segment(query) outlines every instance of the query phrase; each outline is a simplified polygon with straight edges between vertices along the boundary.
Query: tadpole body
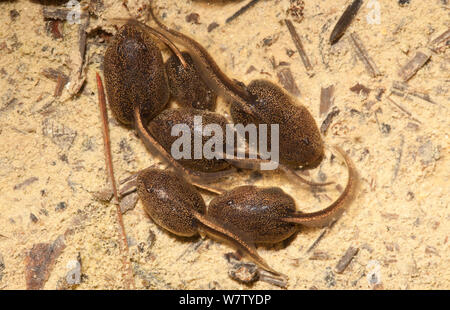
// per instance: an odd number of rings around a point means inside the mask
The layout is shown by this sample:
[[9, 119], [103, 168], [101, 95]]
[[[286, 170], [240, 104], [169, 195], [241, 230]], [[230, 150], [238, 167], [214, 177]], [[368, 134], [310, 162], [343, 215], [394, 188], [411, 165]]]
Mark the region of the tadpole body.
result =
[[141, 115], [146, 119], [150, 119], [157, 115], [166, 107], [170, 95], [167, 75], [165, 69], [161, 52], [149, 33], [135, 22], [129, 22], [122, 26], [108, 47], [104, 59], [104, 71], [106, 92], [110, 107], [117, 119], [123, 124], [130, 125], [134, 123], [134, 111], [135, 107], [139, 107]]
[[184, 67], [176, 55], [172, 55], [166, 62], [165, 66], [168, 77], [171, 94], [179, 105], [185, 108], [191, 108], [214, 111], [216, 107], [216, 102], [217, 96], [205, 83], [200, 76], [189, 53], [183, 51], [182, 55], [186, 62], [188, 67]]

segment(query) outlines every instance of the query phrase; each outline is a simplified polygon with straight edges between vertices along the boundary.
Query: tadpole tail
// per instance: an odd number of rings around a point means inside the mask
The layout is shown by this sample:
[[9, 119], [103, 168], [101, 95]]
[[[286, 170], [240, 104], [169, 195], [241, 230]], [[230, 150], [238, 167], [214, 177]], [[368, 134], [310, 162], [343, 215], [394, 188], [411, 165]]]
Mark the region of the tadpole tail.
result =
[[189, 170], [181, 165], [158, 143], [148, 131], [143, 124], [140, 106], [135, 106], [134, 111], [135, 127], [141, 140], [143, 141], [148, 150], [154, 154], [157, 154], [170, 165], [174, 168], [175, 172], [180, 176], [186, 179], [195, 186], [201, 189], [206, 190], [212, 193], [220, 195], [224, 192], [223, 190], [206, 184], [205, 183], [214, 181], [221, 178], [229, 175], [235, 172], [234, 168], [229, 169], [217, 172], [201, 172]]
[[[261, 163], [270, 163], [270, 160], [261, 159], [259, 158], [254, 159], [250, 158], [238, 158], [228, 159], [224, 157], [226, 161], [232, 165], [237, 168], [252, 170], [261, 170]], [[306, 184], [310, 186], [326, 186], [335, 183], [331, 181], [327, 182], [314, 182], [306, 179], [298, 174], [290, 168], [278, 162], [278, 168], [290, 178], [293, 178], [302, 183]]]
[[178, 48], [165, 34], [152, 27], [149, 26], [132, 18], [114, 18], [111, 20], [125, 23], [131, 23], [150, 33], [150, 34], [154, 36], [163, 42], [177, 57], [180, 61], [184, 68], [187, 68], [187, 63], [182, 55], [181, 51]]
[[234, 228], [227, 228], [227, 225], [221, 223], [217, 220], [210, 217], [206, 215], [203, 215], [193, 210], [194, 215], [198, 221], [202, 224], [201, 228], [204, 232], [213, 237], [221, 239], [229, 242], [240, 250], [241, 250], [263, 269], [278, 276], [286, 276], [272, 269], [265, 261], [257, 252], [257, 250], [253, 242], [248, 241], [243, 232], [238, 232], [238, 229]]
[[287, 175], [291, 177], [295, 178], [300, 182], [306, 184], [310, 186], [325, 186], [330, 185], [335, 183], [333, 181], [325, 182], [316, 182], [308, 180], [303, 177], [290, 168], [284, 165], [280, 164], [279, 165], [279, 169], [281, 170]]
[[348, 180], [345, 188], [338, 198], [329, 206], [326, 208], [317, 212], [307, 213], [296, 212], [294, 216], [287, 217], [282, 219], [284, 221], [304, 225], [310, 227], [318, 227], [325, 226], [340, 216], [345, 209], [346, 204], [354, 190], [357, 175], [353, 163], [347, 154], [340, 147], [335, 145], [334, 148], [343, 158], [347, 167], [348, 173]]
[[246, 112], [253, 114], [253, 111], [244, 103], [253, 100], [253, 98], [245, 89], [239, 86], [224, 73], [222, 71], [206, 49], [193, 39], [168, 27], [159, 20], [154, 12], [152, 1], [150, 1], [149, 10], [151, 16], [161, 31], [167, 36], [185, 47], [191, 56], [202, 78], [207, 85], [218, 94], [224, 96], [229, 100], [239, 103]]

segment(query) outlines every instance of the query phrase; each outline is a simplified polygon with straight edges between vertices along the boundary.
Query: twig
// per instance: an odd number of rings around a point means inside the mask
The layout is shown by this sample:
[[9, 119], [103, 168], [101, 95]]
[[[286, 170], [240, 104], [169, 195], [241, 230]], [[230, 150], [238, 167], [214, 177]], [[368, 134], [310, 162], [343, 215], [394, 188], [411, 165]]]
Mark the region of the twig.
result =
[[356, 15], [362, 3], [362, 0], [354, 0], [351, 5], [350, 4], [339, 19], [330, 36], [330, 44], [332, 45], [336, 43], [337, 43], [351, 23]]
[[259, 272], [259, 281], [265, 282], [282, 288], [287, 288], [287, 279], [284, 277], [279, 276], [275, 276], [271, 274], [264, 270], [260, 269]]
[[[392, 93], [402, 97], [404, 96], [403, 92], [404, 93], [417, 97], [423, 100], [433, 104], [437, 104], [430, 98], [429, 94], [423, 93], [420, 92], [413, 89], [408, 85], [405, 83], [397, 81], [394, 81], [393, 84], [392, 89], [393, 87]], [[396, 90], [401, 92], [401, 93], [393, 91]]]
[[431, 55], [431, 53], [427, 50], [425, 51], [418, 51], [412, 59], [399, 70], [399, 75], [404, 82], [408, 81], [410, 79], [417, 73], [419, 69], [423, 67], [428, 60], [430, 59]]
[[387, 98], [390, 102], [407, 115], [408, 115], [410, 119], [421, 124], [422, 124], [422, 122], [412, 116], [412, 114], [405, 108], [399, 104], [394, 101], [394, 100], [390, 98], [390, 94]]
[[333, 227], [337, 220], [333, 220], [328, 226], [324, 228], [320, 235], [318, 237], [307, 250], [306, 253], [308, 253], [312, 251], [319, 243], [323, 238], [328, 231]]
[[10, 239], [10, 238], [2, 234], [0, 234], [0, 237], [8, 239]]
[[289, 19], [285, 19], [285, 23], [290, 33], [292, 39], [297, 48], [298, 51], [306, 70], [310, 71], [313, 69], [309, 59], [305, 52], [303, 45], [299, 36], [294, 26], [290, 20]]
[[354, 32], [350, 34], [351, 41], [353, 44], [355, 48], [356, 53], [358, 57], [364, 64], [366, 68], [366, 69], [371, 76], [374, 77], [381, 75], [381, 74], [377, 67], [373, 61], [368, 55], [366, 50], [359, 37], [355, 32]]
[[68, 80], [63, 77], [65, 76], [59, 75], [57, 79], [57, 81], [54, 92], [54, 97], [60, 97], [62, 93], [64, 86], [67, 84]]
[[283, 86], [286, 90], [287, 90], [292, 94], [296, 96], [300, 96], [300, 91], [296, 83], [292, 73], [289, 67], [287, 67], [278, 71], [277, 76], [279, 81]]
[[230, 17], [226, 19], [226, 23], [229, 23], [236, 18], [241, 15], [258, 2], [261, 0], [251, 0], [251, 1], [242, 7], [235, 13]]
[[398, 156], [395, 164], [393, 177], [392, 178], [391, 184], [393, 184], [398, 174], [401, 162], [403, 151], [404, 142], [404, 137], [405, 136], [401, 135], [400, 148], [399, 146]]
[[320, 110], [320, 116], [321, 116], [328, 112], [334, 100], [333, 96], [334, 94], [334, 85], [330, 85], [330, 86], [325, 88], [321, 88], [320, 103], [320, 107], [319, 112]]
[[449, 29], [443, 33], [430, 43], [430, 47], [434, 52], [438, 53], [442, 51], [446, 48], [450, 46], [450, 29]]
[[179, 260], [187, 254], [187, 253], [195, 251], [201, 246], [205, 239], [201, 238], [200, 240], [195, 243], [192, 244], [188, 247], [186, 249], [176, 260], [177, 261]]
[[107, 116], [105, 95], [102, 81], [100, 75], [96, 72], [98, 94], [99, 104], [102, 120], [102, 125], [104, 145], [105, 150], [106, 164], [109, 172], [109, 176], [112, 184], [115, 201], [117, 212], [117, 216], [119, 224], [121, 229], [122, 241], [124, 249], [122, 250], [123, 256], [123, 261], [124, 269], [128, 270], [129, 276], [129, 281], [127, 281], [128, 289], [135, 289], [135, 285], [134, 280], [133, 273], [130, 262], [128, 258], [129, 252], [129, 248], [124, 225], [121, 211], [119, 203], [119, 199], [115, 180], [112, 161], [111, 148]]
[[48, 6], [44, 6], [42, 9], [42, 13], [45, 19], [46, 18], [50, 19], [63, 20], [61, 21], [67, 20], [69, 15], [73, 12], [73, 9], [71, 8], [60, 7], [56, 8]]
[[340, 273], [344, 272], [347, 267], [350, 263], [354, 256], [358, 253], [359, 249], [360, 248], [354, 248], [351, 246], [350, 246], [342, 257], [337, 264], [335, 268], [335, 271], [340, 274]]
[[324, 136], [332, 121], [335, 116], [339, 115], [340, 111], [337, 107], [334, 107], [333, 109], [327, 116], [323, 122], [320, 128], [320, 131]]

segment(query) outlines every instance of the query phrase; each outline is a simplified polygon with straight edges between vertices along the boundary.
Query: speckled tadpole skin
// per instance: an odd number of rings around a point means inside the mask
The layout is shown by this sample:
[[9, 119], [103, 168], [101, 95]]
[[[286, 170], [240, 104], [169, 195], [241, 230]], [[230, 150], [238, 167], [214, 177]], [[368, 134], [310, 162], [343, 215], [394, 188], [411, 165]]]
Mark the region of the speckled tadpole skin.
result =
[[138, 22], [134, 22], [130, 21], [122, 27], [114, 37], [105, 54], [104, 61], [104, 72], [107, 96], [111, 109], [119, 121], [125, 124], [132, 124], [134, 119], [133, 110], [136, 105], [140, 106], [142, 115], [147, 118], [152, 118], [164, 109], [169, 99], [170, 94], [167, 77], [160, 49], [157, 46], [148, 33], [139, 26]]
[[[190, 127], [191, 137], [191, 159], [186, 159], [182, 158], [177, 161], [181, 164], [186, 167], [197, 171], [210, 172], [222, 171], [230, 167], [230, 164], [221, 159], [208, 159], [204, 156], [200, 159], [194, 159], [194, 139], [193, 135], [194, 131], [194, 116], [201, 116], [203, 127], [208, 124], [218, 124], [222, 129], [223, 134], [222, 139], [222, 145], [226, 145], [226, 138], [225, 134], [227, 121], [222, 115], [204, 110], [190, 109], [166, 109], [151, 121], [148, 125], [148, 129], [150, 133], [162, 146], [170, 154], [172, 145], [180, 136], [172, 136], [171, 133], [172, 127], [177, 124], [185, 124]], [[202, 146], [211, 138], [207, 136], [203, 136], [202, 141]]]
[[231, 107], [231, 113], [234, 123], [241, 123], [245, 125], [253, 123], [257, 125], [260, 124], [268, 124], [269, 137], [268, 142], [270, 146], [270, 124], [279, 124], [279, 140], [280, 162], [289, 165], [309, 167], [313, 167], [320, 163], [324, 154], [324, 145], [318, 128], [314, 119], [308, 110], [304, 106], [293, 103], [291, 97], [287, 94], [278, 86], [266, 80], [254, 80], [248, 85], [247, 89], [250, 94], [256, 96], [256, 100], [248, 102], [255, 112], [255, 115], [250, 115], [241, 109], [239, 104], [232, 102]]
[[294, 224], [281, 221], [280, 219], [291, 215], [296, 212], [296, 208], [294, 200], [282, 190], [274, 187], [268, 188], [260, 188], [253, 186], [240, 186], [213, 199], [210, 203], [208, 209], [208, 215], [240, 229], [246, 233], [251, 241], [257, 243], [275, 243], [286, 239], [296, 232], [296, 225]]
[[205, 214], [206, 208], [204, 201], [201, 195], [197, 192], [193, 186], [171, 171], [163, 171], [159, 169], [149, 168], [140, 172], [137, 181], [137, 186], [138, 194], [143, 204], [145, 210], [154, 221], [160, 226], [177, 235], [187, 237], [196, 235], [198, 232], [198, 222], [190, 210], [194, 210], [201, 214]]
[[216, 102], [217, 96], [205, 83], [201, 78], [194, 65], [192, 58], [187, 52], [183, 52], [182, 54], [188, 65], [185, 69], [175, 54], [168, 59], [165, 65], [170, 87], [170, 92], [180, 105], [187, 108], [191, 107], [197, 109], [201, 109], [213, 111], [216, 107]]

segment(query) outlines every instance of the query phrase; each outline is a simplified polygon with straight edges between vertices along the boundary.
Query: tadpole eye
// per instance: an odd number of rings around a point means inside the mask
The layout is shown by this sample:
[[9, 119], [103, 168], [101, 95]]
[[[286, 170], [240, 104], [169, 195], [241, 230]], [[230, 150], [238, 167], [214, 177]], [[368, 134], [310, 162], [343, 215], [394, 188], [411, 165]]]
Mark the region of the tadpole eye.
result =
[[301, 140], [303, 144], [307, 146], [310, 145], [310, 141], [308, 137], [306, 137]]

